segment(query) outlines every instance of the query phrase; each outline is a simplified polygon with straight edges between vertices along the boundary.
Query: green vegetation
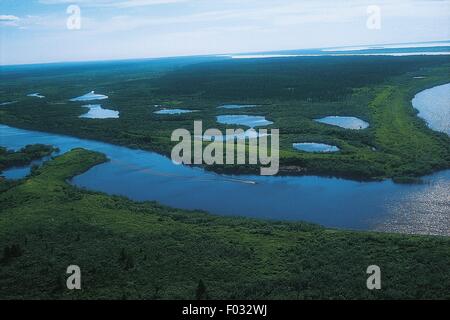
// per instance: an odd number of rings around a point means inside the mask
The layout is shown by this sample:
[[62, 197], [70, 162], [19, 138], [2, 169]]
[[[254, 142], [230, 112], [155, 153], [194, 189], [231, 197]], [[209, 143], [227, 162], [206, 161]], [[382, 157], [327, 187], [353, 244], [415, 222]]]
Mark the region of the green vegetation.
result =
[[[80, 149], [75, 149], [48, 162], [19, 184], [0, 194], [0, 243], [3, 254], [0, 258], [0, 299], [27, 298], [97, 299], [108, 298], [116, 299], [141, 298], [156, 299], [173, 298], [177, 299], [214, 298], [271, 299], [356, 298], [369, 299], [426, 298], [449, 299], [450, 269], [450, 238], [331, 230], [305, 223], [272, 222], [241, 218], [227, 218], [167, 208], [151, 202], [137, 203], [126, 199], [78, 189], [66, 183], [67, 179], [88, 169], [92, 166], [106, 160], [104, 155]], [[66, 267], [73, 264], [80, 265], [82, 277], [82, 290], [69, 291], [65, 289]], [[380, 266], [382, 271], [382, 290], [369, 291], [366, 287], [367, 267], [373, 264]]]
[[[450, 139], [447, 135], [431, 131], [412, 108], [411, 99], [417, 92], [450, 81], [450, 62], [448, 56], [362, 57], [304, 57], [281, 59], [227, 60], [216, 58], [192, 58], [19, 67], [3, 67], [0, 101], [19, 101], [0, 108], [0, 122], [22, 128], [61, 133], [154, 151], [169, 155], [175, 143], [170, 141], [171, 132], [177, 128], [193, 129], [193, 120], [203, 120], [203, 128], [227, 128], [216, 122], [216, 116], [222, 114], [242, 114], [263, 115], [275, 123], [268, 128], [279, 128], [281, 133], [280, 174], [304, 174], [329, 175], [359, 179], [376, 179], [393, 178], [398, 182], [416, 181], [422, 175], [450, 167]], [[108, 95], [110, 99], [99, 101], [103, 107], [120, 111], [120, 119], [86, 119], [77, 117], [85, 112], [80, 103], [67, 101], [92, 90]], [[315, 122], [314, 119], [329, 115], [355, 116], [369, 122], [370, 128], [363, 130], [348, 130]], [[309, 141], [326, 143], [338, 146], [342, 151], [332, 154], [320, 154], [295, 151], [291, 143]], [[258, 171], [254, 166], [206, 166], [210, 170], [233, 173], [248, 173]], [[157, 115], [155, 105], [200, 110], [196, 112], [180, 115]], [[231, 110], [217, 109], [217, 106], [227, 103], [258, 104], [257, 108]], [[26, 97], [28, 92], [40, 92], [46, 99]]]
[[40, 159], [50, 155], [57, 150], [51, 146], [47, 145], [39, 144], [32, 145], [28, 145], [19, 150], [20, 151], [8, 150], [5, 148], [0, 146], [0, 172], [6, 168], [16, 166], [21, 166], [26, 165], [30, 163], [34, 160]]

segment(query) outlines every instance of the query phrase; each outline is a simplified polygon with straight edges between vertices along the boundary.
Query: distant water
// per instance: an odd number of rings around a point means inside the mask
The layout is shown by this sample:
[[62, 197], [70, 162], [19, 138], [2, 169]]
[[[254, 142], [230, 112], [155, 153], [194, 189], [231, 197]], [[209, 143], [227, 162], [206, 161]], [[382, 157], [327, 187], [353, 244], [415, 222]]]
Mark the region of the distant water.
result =
[[102, 108], [101, 105], [85, 105], [81, 107], [85, 107], [90, 109], [88, 112], [78, 117], [83, 118], [102, 119], [113, 118], [119, 118], [119, 111], [118, 111], [107, 109]]
[[244, 176], [220, 175], [197, 168], [174, 165], [170, 159], [155, 153], [127, 148], [99, 142], [60, 135], [19, 129], [0, 125], [0, 144], [10, 149], [19, 149], [27, 144], [42, 143], [59, 147], [62, 153], [76, 147], [80, 147], [105, 153], [111, 161], [96, 166], [73, 179], [72, 183], [77, 186], [113, 194], [126, 196], [134, 200], [154, 200], [173, 207], [187, 209], [201, 209], [215, 214], [284, 220], [314, 222], [330, 227], [355, 229], [392, 231], [416, 233], [450, 235], [450, 199], [448, 193], [450, 189], [450, 170], [439, 172], [424, 178], [425, 184], [396, 184], [389, 180], [378, 182], [360, 182], [342, 179], [312, 176], [292, 177]]
[[29, 97], [34, 97], [41, 98], [45, 98], [45, 96], [41, 95], [38, 93], [31, 93], [26, 95]]
[[423, 91], [419, 93], [413, 98], [412, 103], [413, 107], [419, 111], [418, 116], [425, 120], [430, 128], [437, 131], [443, 132], [450, 136], [450, 83], [443, 85], [434, 87]]
[[316, 119], [315, 121], [326, 124], [342, 127], [342, 128], [349, 129], [358, 130], [367, 128], [370, 124], [358, 118], [354, 117], [332, 116], [328, 116], [320, 119]]
[[258, 131], [251, 128], [250, 129], [246, 130], [242, 133], [232, 134], [227, 134], [219, 136], [204, 135], [202, 136], [195, 136], [195, 138], [201, 139], [204, 141], [214, 141], [218, 139], [224, 141], [242, 140], [247, 139], [254, 139], [271, 135], [266, 133], [261, 133]]
[[307, 152], [322, 152], [324, 153], [335, 152], [339, 151], [339, 148], [335, 146], [326, 144], [318, 143], [294, 143], [292, 148], [299, 150]]
[[154, 112], [155, 114], [166, 115], [176, 115], [181, 114], [194, 112], [196, 110], [180, 109], [164, 109]]
[[240, 115], [219, 115], [221, 116], [217, 116], [217, 121], [222, 124], [237, 125], [242, 125], [253, 128], [254, 127], [261, 126], [265, 126], [273, 124], [274, 123], [268, 120], [263, 116]]
[[108, 96], [100, 94], [95, 94], [94, 90], [84, 95], [71, 99], [69, 100], [72, 101], [84, 101], [101, 100], [108, 99]]
[[229, 104], [227, 105], [223, 105], [218, 107], [218, 108], [229, 109], [234, 109], [249, 108], [253, 108], [258, 106], [256, 105], [243, 105], [233, 104]]
[[0, 106], [10, 105], [18, 102], [16, 101], [6, 101], [8, 102], [4, 102], [0, 103]]

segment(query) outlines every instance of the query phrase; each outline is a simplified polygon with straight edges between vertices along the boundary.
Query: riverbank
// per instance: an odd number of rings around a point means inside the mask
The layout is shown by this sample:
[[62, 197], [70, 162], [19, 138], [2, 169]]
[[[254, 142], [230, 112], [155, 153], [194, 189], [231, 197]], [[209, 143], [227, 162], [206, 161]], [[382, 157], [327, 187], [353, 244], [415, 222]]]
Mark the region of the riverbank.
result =
[[[200, 279], [207, 289], [204, 298], [220, 299], [448, 299], [450, 243], [449, 237], [413, 236], [383, 233], [339, 231], [305, 223], [273, 222], [243, 218], [226, 218], [198, 212], [172, 209], [152, 202], [138, 203], [122, 198], [78, 189], [67, 184], [66, 180], [106, 160], [101, 154], [80, 149], [75, 149], [45, 164], [23, 183], [0, 194], [0, 242], [6, 246], [18, 248], [18, 255], [2, 261], [0, 269], [0, 299], [26, 299], [194, 299]], [[80, 265], [82, 275], [82, 290], [69, 291], [65, 289], [66, 267], [72, 264]], [[382, 290], [369, 291], [366, 287], [367, 267], [374, 264], [380, 266], [382, 273]], [[413, 267], [414, 277], [410, 275]]]

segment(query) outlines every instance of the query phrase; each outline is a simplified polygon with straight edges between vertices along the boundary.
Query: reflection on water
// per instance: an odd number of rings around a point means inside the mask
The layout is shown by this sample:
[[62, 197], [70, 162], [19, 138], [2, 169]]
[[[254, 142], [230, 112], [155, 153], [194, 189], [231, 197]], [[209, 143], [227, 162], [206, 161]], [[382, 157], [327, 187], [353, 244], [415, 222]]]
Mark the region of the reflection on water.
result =
[[329, 116], [319, 119], [314, 120], [321, 123], [342, 127], [341, 128], [356, 130], [364, 129], [368, 127], [369, 125], [368, 123], [358, 118], [354, 117], [332, 116]]
[[406, 233], [443, 235], [450, 235], [450, 175], [448, 170], [447, 173], [434, 179], [433, 181], [429, 181], [426, 188], [418, 188], [413, 192], [407, 192], [400, 194], [397, 202], [391, 202], [387, 203], [388, 210], [392, 212], [391, 216], [375, 227], [376, 230]]

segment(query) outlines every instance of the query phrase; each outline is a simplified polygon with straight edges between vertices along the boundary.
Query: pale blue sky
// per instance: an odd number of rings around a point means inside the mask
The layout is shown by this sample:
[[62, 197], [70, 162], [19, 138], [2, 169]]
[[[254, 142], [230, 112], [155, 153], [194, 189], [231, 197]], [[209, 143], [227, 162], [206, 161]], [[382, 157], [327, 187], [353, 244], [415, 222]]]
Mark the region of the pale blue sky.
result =
[[[77, 0], [0, 0], [0, 65], [46, 62], [139, 58], [186, 55], [213, 54], [325, 47], [387, 43], [397, 43], [450, 40], [450, 0], [232, 0]], [[66, 26], [67, 15], [66, 10], [69, 4], [77, 4], [81, 9], [81, 30], [68, 30]], [[372, 30], [365, 27], [368, 16], [366, 10], [368, 5], [378, 5], [381, 9], [381, 30]]]

